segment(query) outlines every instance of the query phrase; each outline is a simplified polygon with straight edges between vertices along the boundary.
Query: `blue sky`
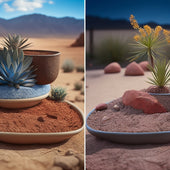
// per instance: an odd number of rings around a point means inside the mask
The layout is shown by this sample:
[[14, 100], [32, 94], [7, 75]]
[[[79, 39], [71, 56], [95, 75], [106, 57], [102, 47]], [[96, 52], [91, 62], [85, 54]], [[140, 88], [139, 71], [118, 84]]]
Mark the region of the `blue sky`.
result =
[[43, 14], [48, 15], [46, 16], [63, 17], [67, 16], [81, 19], [85, 18], [84, 17], [84, 0], [0, 0], [0, 18], [10, 19], [18, 16], [36, 13]]
[[162, 24], [170, 23], [170, 0], [86, 0], [87, 15], [99, 16], [104, 17], [108, 17], [114, 19], [128, 19], [131, 13], [135, 16], [139, 23], [141, 23], [153, 21]]

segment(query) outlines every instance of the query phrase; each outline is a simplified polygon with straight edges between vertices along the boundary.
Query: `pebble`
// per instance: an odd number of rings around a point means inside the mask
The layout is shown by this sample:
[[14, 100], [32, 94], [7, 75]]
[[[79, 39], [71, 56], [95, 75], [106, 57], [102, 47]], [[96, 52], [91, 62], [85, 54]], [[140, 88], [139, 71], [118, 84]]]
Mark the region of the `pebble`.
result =
[[58, 166], [66, 170], [69, 170], [74, 168], [78, 166], [79, 164], [79, 159], [74, 156], [61, 156], [57, 155], [56, 157], [55, 155], [54, 162], [54, 166]]
[[103, 116], [102, 121], [103, 122], [110, 119], [112, 117], [107, 116]]
[[117, 111], [121, 110], [120, 109], [120, 107], [116, 104], [112, 107]]
[[96, 110], [100, 111], [103, 110], [107, 109], [108, 106], [106, 105], [108, 104], [102, 103], [98, 105], [97, 105], [95, 109]]

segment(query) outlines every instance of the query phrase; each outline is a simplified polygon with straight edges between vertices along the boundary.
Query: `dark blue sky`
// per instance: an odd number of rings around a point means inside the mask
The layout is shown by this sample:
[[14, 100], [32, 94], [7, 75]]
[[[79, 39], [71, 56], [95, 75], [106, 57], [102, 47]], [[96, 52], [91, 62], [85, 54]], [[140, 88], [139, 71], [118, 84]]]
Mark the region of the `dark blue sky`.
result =
[[170, 0], [86, 0], [86, 15], [91, 15], [95, 16], [108, 17], [114, 19], [129, 19], [130, 14], [133, 14], [136, 18], [139, 23], [141, 23], [153, 21], [162, 24], [170, 23]]

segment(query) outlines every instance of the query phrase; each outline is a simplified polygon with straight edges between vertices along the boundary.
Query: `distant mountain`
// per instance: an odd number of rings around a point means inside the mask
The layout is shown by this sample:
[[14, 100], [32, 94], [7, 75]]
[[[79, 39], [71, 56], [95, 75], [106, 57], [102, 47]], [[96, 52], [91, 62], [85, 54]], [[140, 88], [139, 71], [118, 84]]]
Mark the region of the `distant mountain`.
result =
[[[133, 29], [128, 20], [124, 19], [115, 20], [107, 18], [103, 18], [94, 16], [87, 16], [86, 19], [86, 27], [88, 30], [91, 29], [95, 29], [99, 30], [104, 29], [104, 30], [113, 29]], [[147, 23], [140, 24], [142, 27], [142, 25], [146, 25], [147, 24], [153, 28], [161, 24], [158, 24], [154, 22], [151, 22]], [[161, 25], [162, 27], [166, 29], [170, 29], [170, 24], [164, 24], [166, 25]]]
[[84, 28], [84, 20], [82, 19], [77, 19], [70, 17], [57, 18], [39, 14], [34, 14], [30, 15], [26, 15], [11, 19], [7, 20], [0, 18], [0, 32], [3, 33], [18, 33], [31, 36], [51, 36], [49, 35], [56, 36], [72, 36], [78, 35], [83, 32]]

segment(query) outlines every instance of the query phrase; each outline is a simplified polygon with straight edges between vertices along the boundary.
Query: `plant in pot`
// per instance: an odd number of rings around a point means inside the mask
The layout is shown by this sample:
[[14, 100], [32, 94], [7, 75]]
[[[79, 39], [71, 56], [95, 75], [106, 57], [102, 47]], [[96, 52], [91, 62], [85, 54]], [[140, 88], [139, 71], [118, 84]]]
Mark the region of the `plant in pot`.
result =
[[68, 139], [75, 134], [79, 133], [83, 128], [84, 121], [82, 112], [76, 106], [69, 102], [61, 102], [66, 95], [65, 90], [61, 89], [52, 89], [54, 100], [48, 97], [50, 93], [51, 88], [50, 84], [41, 85], [37, 84], [36, 76], [35, 72], [36, 68], [32, 63], [33, 60], [32, 57], [25, 56], [23, 50], [31, 44], [26, 44], [27, 39], [23, 39], [18, 35], [9, 35], [4, 38], [3, 44], [4, 48], [0, 52], [0, 92], [0, 122], [3, 122], [0, 128], [0, 136], [2, 141], [13, 143], [26, 143], [24, 144], [33, 143], [54, 143], [62, 141]]
[[149, 62], [149, 66], [148, 66], [152, 73], [153, 78], [149, 78], [149, 83], [150, 83], [155, 86], [152, 86], [145, 90], [158, 99], [158, 101], [164, 105], [167, 103], [165, 107], [169, 112], [170, 108], [169, 106], [168, 108], [168, 100], [170, 103], [170, 91], [168, 87], [168, 84], [170, 80], [169, 60], [165, 58], [163, 52], [164, 52], [163, 48], [170, 42], [170, 32], [164, 29], [160, 26], [158, 26], [154, 29], [147, 25], [144, 25], [144, 27], [139, 27], [139, 26], [133, 15], [130, 16], [130, 21], [133, 28], [138, 30], [140, 32], [134, 36], [135, 43], [131, 45], [135, 46], [134, 47], [134, 51], [135, 55], [131, 57], [131, 61], [138, 59], [140, 57], [147, 57]]
[[31, 44], [26, 44], [27, 39], [22, 38], [18, 35], [9, 35], [5, 37], [2, 45], [5, 47], [0, 52], [0, 91], [1, 89], [0, 98], [0, 106], [2, 107], [13, 108], [20, 108], [29, 107], [37, 104], [41, 102], [41, 100], [47, 97], [50, 91], [50, 85], [37, 85], [36, 82], [36, 78], [35, 80], [36, 75], [34, 73], [36, 68], [32, 65], [32, 58], [30, 57], [25, 57], [23, 52], [23, 48], [24, 49], [30, 45]]
[[31, 43], [24, 44], [28, 41], [28, 38], [22, 38], [21, 36], [17, 35], [12, 35], [8, 34], [7, 36], [4, 36], [4, 46], [8, 48], [16, 49], [17, 48], [21, 49], [24, 51], [24, 55], [32, 58], [32, 66], [33, 64], [35, 68], [36, 66], [36, 70], [34, 70], [34, 74], [36, 74], [36, 84], [43, 85], [52, 83], [57, 77], [58, 76], [59, 68], [59, 62], [60, 52], [56, 51], [42, 50], [29, 50], [26, 48], [30, 47]]

